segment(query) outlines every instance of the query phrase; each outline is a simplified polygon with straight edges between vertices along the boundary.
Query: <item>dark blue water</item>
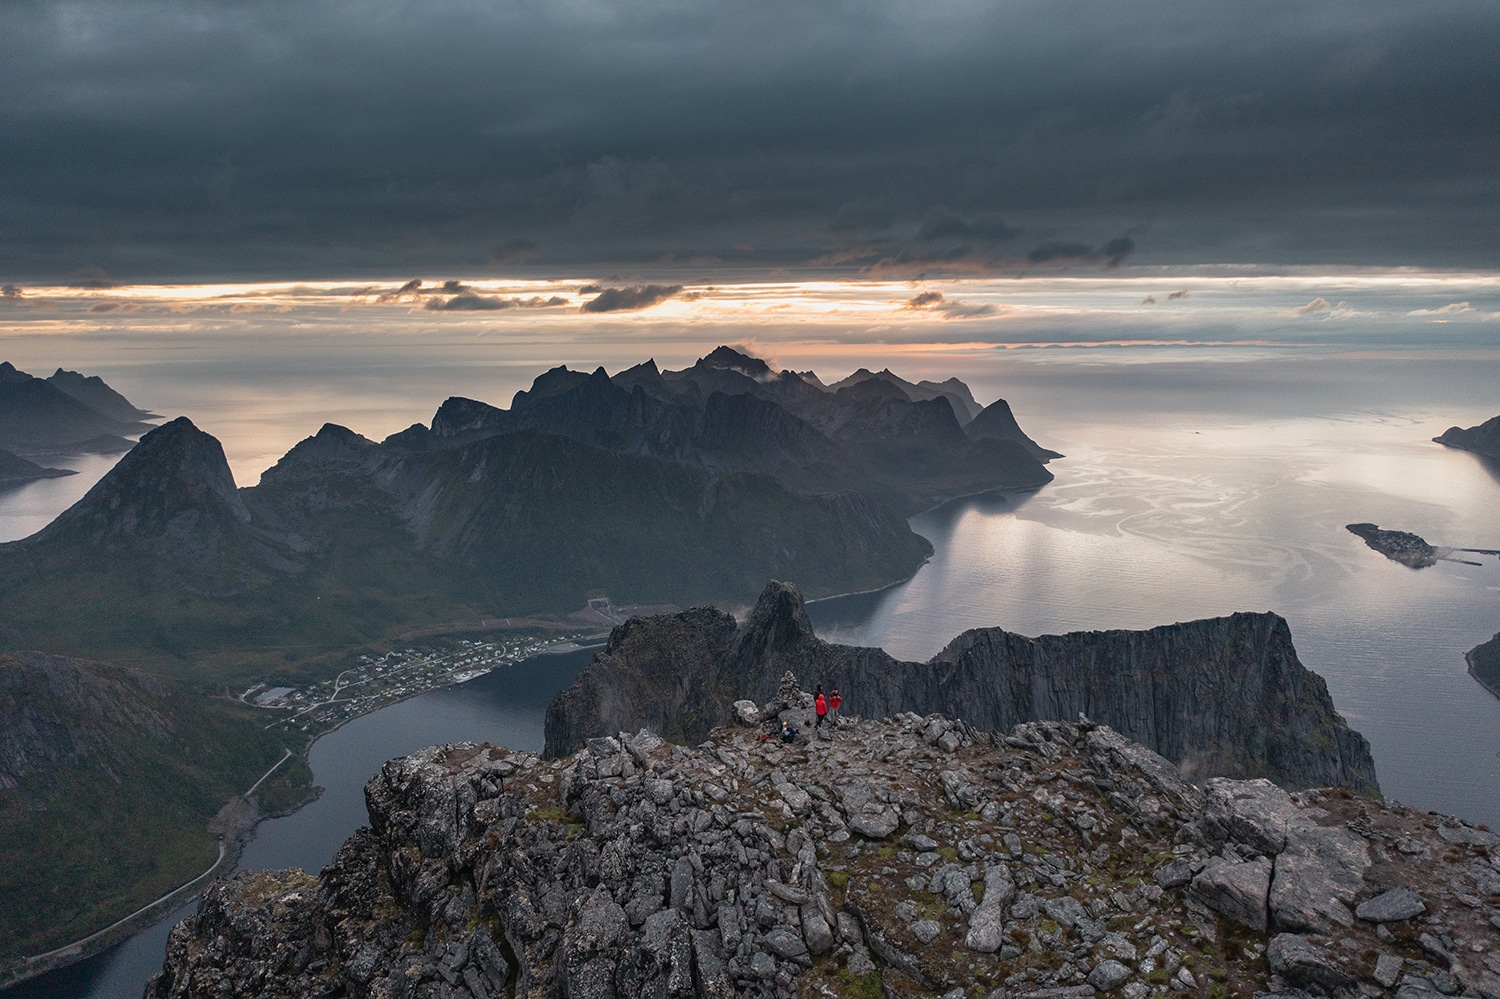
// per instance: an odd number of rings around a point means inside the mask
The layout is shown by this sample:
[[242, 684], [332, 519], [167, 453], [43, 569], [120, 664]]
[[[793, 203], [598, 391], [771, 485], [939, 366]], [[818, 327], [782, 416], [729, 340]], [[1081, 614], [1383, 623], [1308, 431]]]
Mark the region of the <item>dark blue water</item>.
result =
[[[316, 801], [289, 816], [263, 822], [241, 858], [239, 869], [256, 870], [298, 867], [315, 872], [321, 869], [350, 835], [367, 821], [362, 788], [385, 761], [436, 744], [475, 741], [535, 751], [542, 749], [544, 710], [553, 695], [570, 683], [592, 656], [591, 649], [537, 657], [499, 669], [465, 684], [439, 689], [351, 721], [315, 743], [309, 757], [315, 781], [326, 790]], [[113, 948], [83, 962], [22, 983], [0, 993], [6, 999], [140, 999], [146, 981], [160, 968], [170, 927], [195, 910], [195, 902]]]

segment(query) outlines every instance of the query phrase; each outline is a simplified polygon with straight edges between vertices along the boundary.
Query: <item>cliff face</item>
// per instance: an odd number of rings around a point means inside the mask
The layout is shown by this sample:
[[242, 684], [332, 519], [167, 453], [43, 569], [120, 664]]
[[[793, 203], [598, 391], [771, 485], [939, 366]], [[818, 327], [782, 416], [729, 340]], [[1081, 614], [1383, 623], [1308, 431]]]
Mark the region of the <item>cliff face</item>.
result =
[[907, 715], [882, 722], [846, 720], [826, 739], [760, 742], [754, 728], [723, 729], [693, 750], [644, 734], [594, 738], [581, 753], [554, 761], [475, 744], [435, 748], [387, 764], [365, 789], [370, 819], [316, 879], [300, 871], [242, 873], [209, 889], [196, 913], [171, 931], [164, 970], [146, 989], [152, 999], [213, 995], [330, 995], [459, 999], [519, 996], [567, 999], [791, 999], [795, 996], [974, 996], [1247, 999], [1256, 994], [1424, 998], [1442, 993], [1493, 996], [1500, 985], [1483, 955], [1500, 945], [1500, 837], [1459, 822], [1333, 790], [1289, 794], [1264, 781], [1190, 783], [1165, 760], [1104, 726], [1030, 722], [998, 737], [940, 717]]
[[643, 726], [691, 744], [731, 718], [734, 699], [770, 700], [785, 669], [842, 691], [848, 712], [877, 717], [908, 711], [949, 713], [985, 729], [1003, 730], [1023, 721], [1076, 719], [1081, 714], [1113, 726], [1198, 776], [1266, 777], [1288, 787], [1335, 786], [1374, 791], [1377, 785], [1368, 743], [1335, 712], [1324, 681], [1299, 663], [1286, 622], [1275, 614], [1242, 614], [1140, 631], [1089, 632], [1031, 638], [992, 628], [965, 632], [927, 663], [900, 662], [881, 650], [832, 645], [815, 637], [796, 587], [772, 582], [742, 627], [720, 612], [700, 608], [675, 617], [635, 620], [621, 627], [576, 681], [548, 706], [545, 752], [558, 756], [574, 750], [590, 736]]

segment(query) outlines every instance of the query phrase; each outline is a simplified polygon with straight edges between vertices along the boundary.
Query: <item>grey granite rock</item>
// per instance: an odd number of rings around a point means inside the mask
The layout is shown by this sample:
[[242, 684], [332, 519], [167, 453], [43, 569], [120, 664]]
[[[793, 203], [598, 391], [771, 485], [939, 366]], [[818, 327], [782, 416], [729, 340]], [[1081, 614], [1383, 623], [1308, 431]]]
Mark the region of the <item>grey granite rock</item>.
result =
[[1271, 863], [1263, 858], [1236, 865], [1216, 856], [1210, 860], [1203, 870], [1192, 880], [1191, 893], [1210, 908], [1224, 916], [1252, 929], [1263, 930], [1267, 928], [1267, 903], [1270, 887]]
[[1288, 827], [1292, 824], [1307, 822], [1286, 791], [1264, 779], [1243, 781], [1214, 778], [1204, 783], [1205, 806], [1200, 825], [1212, 843], [1234, 842], [1244, 844], [1261, 855], [1276, 856], [1286, 847]]
[[1426, 911], [1426, 907], [1418, 893], [1409, 887], [1401, 886], [1388, 890], [1360, 904], [1354, 912], [1359, 919], [1378, 923], [1401, 921], [1416, 917]]
[[1281, 933], [1272, 938], [1267, 949], [1267, 958], [1271, 971], [1294, 985], [1313, 985], [1328, 989], [1343, 988], [1353, 984], [1354, 979], [1332, 962], [1325, 950], [1303, 936], [1289, 933]]
[[1114, 960], [1105, 960], [1096, 965], [1089, 973], [1087, 977], [1087, 983], [1102, 992], [1112, 991], [1122, 985], [1131, 975], [1130, 969], [1118, 961]]
[[968, 930], [965, 937], [965, 946], [980, 953], [994, 953], [1005, 943], [1004, 926], [1005, 914], [1016, 896], [1016, 887], [1008, 868], [1002, 861], [992, 861], [986, 866], [983, 899], [970, 915]]
[[1276, 856], [1269, 900], [1271, 917], [1277, 929], [1326, 933], [1351, 924], [1354, 918], [1349, 908], [1363, 888], [1363, 874], [1370, 864], [1368, 847], [1364, 839], [1344, 827], [1294, 826], [1287, 830], [1285, 848]]
[[1380, 954], [1377, 958], [1376, 965], [1371, 975], [1378, 983], [1387, 988], [1393, 988], [1398, 981], [1403, 964], [1403, 959], [1398, 956], [1389, 954]]

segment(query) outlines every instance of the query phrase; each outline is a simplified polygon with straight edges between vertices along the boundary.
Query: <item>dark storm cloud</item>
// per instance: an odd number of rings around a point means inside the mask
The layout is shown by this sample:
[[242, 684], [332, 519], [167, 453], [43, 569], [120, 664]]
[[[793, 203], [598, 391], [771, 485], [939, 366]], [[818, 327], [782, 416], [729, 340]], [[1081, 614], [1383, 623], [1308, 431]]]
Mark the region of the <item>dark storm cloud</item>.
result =
[[970, 239], [992, 241], [1007, 241], [1021, 234], [1022, 229], [1009, 227], [997, 213], [982, 212], [968, 218], [943, 206], [938, 206], [928, 211], [924, 216], [914, 236], [917, 241], [929, 241], [943, 239]]
[[0, 278], [60, 279], [89, 266], [126, 280], [192, 275], [506, 273], [549, 267], [680, 262], [867, 267], [880, 259], [978, 266], [1027, 254], [1006, 244], [1021, 230], [1095, 253], [1104, 234], [1130, 232], [1140, 247], [1105, 249], [1093, 263], [1231, 260], [1500, 264], [1500, 71], [1500, 6], [1459, 0], [1240, 4], [1225, 0], [959, 2], [713, 3], [708, 0], [474, 3], [463, 0], [24, 0], [0, 7]]
[[604, 288], [596, 298], [581, 305], [581, 311], [588, 313], [601, 313], [644, 309], [668, 300], [682, 291], [682, 285], [658, 285], [652, 284], [618, 288]]
[[423, 307], [430, 311], [500, 311], [505, 310], [555, 307], [569, 304], [567, 299], [557, 296], [546, 298], [534, 296], [528, 298], [489, 296], [480, 295], [470, 292], [466, 292], [447, 298], [430, 298]]
[[1033, 264], [1081, 263], [1100, 262], [1107, 268], [1117, 267], [1134, 251], [1136, 244], [1129, 236], [1120, 236], [1097, 247], [1091, 247], [1086, 244], [1071, 242], [1048, 242], [1041, 244], [1026, 254], [1026, 260]]
[[513, 263], [526, 263], [536, 258], [540, 251], [536, 243], [528, 239], [518, 238], [508, 241], [495, 248], [489, 256], [489, 262], [498, 264]]

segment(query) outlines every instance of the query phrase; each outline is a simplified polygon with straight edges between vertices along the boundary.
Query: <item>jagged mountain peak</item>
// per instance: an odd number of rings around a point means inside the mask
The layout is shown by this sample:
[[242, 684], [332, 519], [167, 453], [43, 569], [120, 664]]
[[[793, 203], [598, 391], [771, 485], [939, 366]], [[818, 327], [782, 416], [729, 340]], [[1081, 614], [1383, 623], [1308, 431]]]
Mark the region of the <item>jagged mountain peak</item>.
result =
[[19, 370], [10, 361], [0, 361], [0, 383], [18, 383], [31, 380], [34, 376]]
[[728, 346], [721, 345], [699, 360], [697, 364], [705, 367], [734, 370], [753, 378], [759, 379], [773, 377], [774, 370], [763, 360]]
[[191, 528], [208, 520], [221, 528], [233, 525], [248, 525], [251, 517], [240, 497], [220, 442], [182, 416], [149, 432], [82, 498], [33, 539], [85, 536], [95, 544], [115, 540], [140, 540]]
[[152, 417], [151, 413], [134, 405], [97, 375], [89, 376], [59, 367], [46, 381], [68, 395], [105, 416], [123, 423], [130, 423]]
[[511, 408], [513, 412], [523, 410], [535, 404], [542, 399], [567, 392], [592, 377], [591, 373], [569, 369], [566, 365], [559, 365], [543, 373], [535, 378], [530, 389], [518, 391], [513, 398]]
[[762, 592], [743, 627], [739, 642], [740, 648], [757, 656], [798, 646], [814, 637], [814, 630], [806, 611], [804, 598], [799, 588], [791, 582], [770, 581]]

